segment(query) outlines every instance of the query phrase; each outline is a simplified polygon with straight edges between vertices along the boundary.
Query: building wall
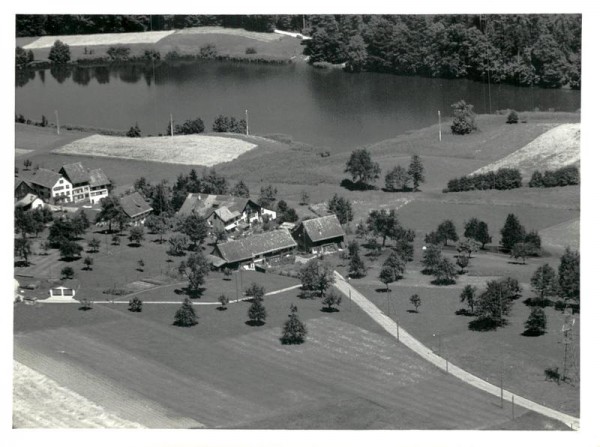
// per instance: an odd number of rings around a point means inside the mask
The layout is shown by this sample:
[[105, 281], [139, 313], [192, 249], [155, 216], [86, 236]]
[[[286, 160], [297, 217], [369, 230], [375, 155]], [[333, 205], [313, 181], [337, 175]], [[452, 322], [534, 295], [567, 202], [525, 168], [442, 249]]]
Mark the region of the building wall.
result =
[[57, 182], [52, 189], [52, 198], [55, 203], [67, 203], [73, 201], [72, 194], [72, 185], [69, 181], [64, 178], [60, 178]]

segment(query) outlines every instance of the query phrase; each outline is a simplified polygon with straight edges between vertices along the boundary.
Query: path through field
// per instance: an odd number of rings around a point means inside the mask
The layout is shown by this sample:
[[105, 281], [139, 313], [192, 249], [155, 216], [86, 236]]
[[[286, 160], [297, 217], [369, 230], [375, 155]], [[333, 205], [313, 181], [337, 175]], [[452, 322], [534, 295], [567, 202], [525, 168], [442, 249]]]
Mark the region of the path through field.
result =
[[579, 419], [538, 404], [494, 385], [458, 367], [435, 353], [409, 334], [353, 287], [345, 281], [341, 275], [336, 272], [336, 280], [335, 285], [338, 290], [358, 304], [368, 315], [376, 321], [390, 334], [397, 337], [398, 341], [433, 365], [442, 370], [446, 370], [449, 374], [470, 385], [500, 398], [502, 396], [508, 403], [513, 397], [515, 403], [535, 412], [562, 422], [573, 429], [579, 429]]

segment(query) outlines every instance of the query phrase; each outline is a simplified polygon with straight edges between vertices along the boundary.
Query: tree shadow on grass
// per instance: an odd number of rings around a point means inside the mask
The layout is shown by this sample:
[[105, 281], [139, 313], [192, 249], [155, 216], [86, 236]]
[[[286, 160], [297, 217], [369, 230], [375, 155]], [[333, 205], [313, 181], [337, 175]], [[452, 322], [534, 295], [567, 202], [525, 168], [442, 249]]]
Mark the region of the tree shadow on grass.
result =
[[266, 322], [262, 321], [249, 320], [244, 323], [247, 325], [253, 327], [259, 327], [264, 325], [265, 323]]
[[495, 331], [497, 328], [505, 325], [507, 321], [503, 320], [501, 323], [493, 319], [489, 318], [478, 318], [478, 319], [471, 321], [468, 326], [470, 330], [474, 331], [481, 332]]
[[528, 298], [522, 302], [527, 306], [530, 307], [543, 307], [541, 308], [549, 307], [553, 307], [555, 303], [554, 301], [547, 298], [542, 299], [535, 297], [537, 298]]
[[32, 264], [23, 260], [19, 260], [21, 261], [15, 261], [14, 263], [14, 267], [27, 267]]
[[321, 312], [328, 313], [335, 313], [340, 311], [338, 308], [332, 307], [331, 308], [323, 306], [321, 309]]
[[455, 315], [471, 317], [475, 316], [475, 314], [467, 309], [463, 309], [465, 308], [455, 311]]
[[436, 279], [432, 281], [431, 280], [431, 284], [439, 286], [451, 285], [456, 284], [456, 281], [452, 279]]
[[131, 243], [127, 244], [128, 247], [133, 248], [137, 248], [141, 246], [141, 244], [137, 243]]
[[186, 295], [190, 298], [194, 299], [195, 298], [200, 298], [203, 294], [206, 289], [205, 288], [201, 288], [193, 290], [188, 288], [189, 287], [182, 287], [184, 288], [179, 288], [174, 290], [174, 293], [178, 295]]
[[389, 291], [388, 289], [384, 288], [379, 288], [375, 289], [375, 292], [380, 293], [385, 293]]
[[522, 336], [529, 337], [538, 337], [545, 334], [545, 331], [535, 330], [528, 329], [521, 333]]
[[409, 309], [405, 311], [408, 313], [415, 314], [416, 314], [419, 312], [413, 309]]
[[353, 182], [349, 179], [344, 179], [340, 182], [340, 186], [350, 191], [358, 191], [375, 190], [378, 188], [375, 186], [371, 185], [360, 182]]
[[513, 265], [526, 265], [526, 262], [509, 261], [506, 262]]
[[227, 310], [227, 307], [222, 306], [218, 306], [217, 308], [216, 306], [216, 310], [220, 311], [224, 311]]

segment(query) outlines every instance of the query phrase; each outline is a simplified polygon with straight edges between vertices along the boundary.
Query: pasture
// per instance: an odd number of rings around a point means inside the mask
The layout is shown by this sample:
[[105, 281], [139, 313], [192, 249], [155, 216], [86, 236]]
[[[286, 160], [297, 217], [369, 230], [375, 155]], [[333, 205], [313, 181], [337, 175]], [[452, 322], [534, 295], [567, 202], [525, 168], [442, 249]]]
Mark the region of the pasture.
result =
[[94, 135], [73, 142], [53, 151], [63, 155], [76, 155], [92, 157], [104, 157], [174, 164], [211, 166], [232, 160], [238, 157], [242, 154], [255, 148], [254, 144], [235, 138], [219, 136], [191, 135], [179, 135], [172, 137], [154, 137], [134, 138], [98, 135]]

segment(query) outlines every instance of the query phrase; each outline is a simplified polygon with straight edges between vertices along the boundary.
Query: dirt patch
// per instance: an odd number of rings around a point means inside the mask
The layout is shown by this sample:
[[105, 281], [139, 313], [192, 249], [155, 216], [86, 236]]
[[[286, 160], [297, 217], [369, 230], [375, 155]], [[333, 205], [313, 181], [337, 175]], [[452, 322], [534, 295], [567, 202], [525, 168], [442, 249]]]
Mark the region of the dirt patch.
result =
[[94, 135], [75, 141], [52, 152], [57, 154], [105, 157], [176, 164], [212, 166], [235, 159], [244, 153], [257, 147], [253, 144], [236, 138], [196, 135], [183, 135], [172, 137], [157, 137], [135, 138]]
[[487, 165], [473, 172], [472, 174], [478, 174], [502, 168], [517, 168], [526, 174], [530, 174], [535, 170], [553, 170], [565, 166], [579, 163], [580, 157], [580, 124], [562, 124], [544, 133], [520, 149], [497, 161]]
[[97, 34], [81, 35], [59, 36], [44, 36], [24, 46], [25, 50], [36, 49], [50, 48], [58, 38], [59, 39], [70, 46], [116, 45], [137, 44], [148, 44], [155, 43], [175, 32], [174, 29], [170, 31], [156, 31], [132, 33], [117, 33]]

